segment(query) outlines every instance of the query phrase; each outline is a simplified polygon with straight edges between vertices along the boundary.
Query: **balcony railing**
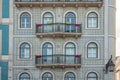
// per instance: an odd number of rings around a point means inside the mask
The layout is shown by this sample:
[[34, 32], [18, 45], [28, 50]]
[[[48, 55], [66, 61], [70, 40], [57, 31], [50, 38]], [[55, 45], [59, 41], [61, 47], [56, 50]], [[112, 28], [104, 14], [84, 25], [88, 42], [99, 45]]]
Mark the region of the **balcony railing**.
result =
[[102, 0], [14, 0], [17, 2], [100, 2], [104, 0]]
[[81, 65], [81, 55], [61, 55], [55, 54], [57, 55], [38, 55], [35, 57], [35, 61], [36, 67], [45, 68], [51, 68], [49, 67], [54, 68], [79, 68]]
[[98, 7], [96, 6], [101, 7], [103, 3], [103, 0], [15, 0], [15, 3], [17, 7], [20, 6], [18, 7], [25, 6], [30, 6], [34, 7], [32, 6], [46, 7], [53, 7], [51, 6], [56, 7], [63, 7], [61, 6], [66, 7], [72, 7], [70, 6], [76, 7], [74, 6], [78, 7], [85, 6], [89, 6], [94, 7], [94, 6]]
[[56, 23], [52, 24], [54, 23], [51, 23], [47, 24], [36, 24], [36, 35], [42, 37], [49, 36], [58, 37], [56, 36], [61, 37], [59, 36], [64, 37], [74, 37], [75, 36], [76, 37], [81, 36], [81, 24], [70, 24], [60, 23]]

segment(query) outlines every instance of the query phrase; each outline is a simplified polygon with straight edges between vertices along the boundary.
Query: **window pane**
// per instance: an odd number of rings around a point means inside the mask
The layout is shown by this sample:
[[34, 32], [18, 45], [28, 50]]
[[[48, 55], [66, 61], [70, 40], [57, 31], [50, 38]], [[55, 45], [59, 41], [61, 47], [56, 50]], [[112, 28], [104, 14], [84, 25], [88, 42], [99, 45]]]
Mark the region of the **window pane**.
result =
[[72, 72], [68, 72], [65, 76], [65, 80], [75, 80], [75, 76]]
[[28, 43], [24, 43], [20, 45], [20, 58], [30, 58], [30, 45]]
[[71, 25], [77, 23], [76, 22], [76, 17], [74, 13], [69, 12], [69, 13], [66, 14], [65, 19], [65, 23], [69, 23], [70, 25], [66, 25], [65, 31], [68, 32], [75, 32], [75, 26]]
[[43, 19], [43, 24], [47, 24], [45, 25], [44, 26], [44, 32], [52, 32], [53, 28], [53, 27], [54, 26], [49, 24], [53, 23], [53, 15], [50, 13], [48, 12], [44, 14]]
[[98, 26], [98, 17], [96, 13], [91, 12], [91, 13], [88, 14], [87, 20], [88, 22], [87, 21], [88, 28], [97, 28]]
[[52, 59], [53, 51], [53, 47], [51, 43], [45, 43], [43, 46], [43, 63], [47, 64], [52, 63]]
[[52, 74], [47, 72], [48, 73], [43, 74], [42, 78], [43, 76], [43, 79], [41, 80], [53, 80], [53, 78]]
[[96, 44], [94, 43], [89, 43], [87, 48], [88, 50], [87, 49], [88, 53], [88, 57], [92, 57], [97, 58], [98, 50], [98, 48]]
[[31, 18], [30, 14], [29, 14], [27, 12], [23, 13], [20, 17], [21, 21], [20, 19], [20, 28], [30, 28], [31, 26]]
[[87, 80], [97, 80], [98, 78], [97, 74], [93, 72], [90, 72], [87, 76]]
[[74, 63], [75, 61], [75, 56], [74, 58], [75, 52], [75, 45], [72, 43], [68, 43], [68, 45], [67, 43], [65, 47], [66, 57], [66, 63]]
[[19, 80], [30, 80], [30, 75], [27, 73], [22, 73], [19, 78]]

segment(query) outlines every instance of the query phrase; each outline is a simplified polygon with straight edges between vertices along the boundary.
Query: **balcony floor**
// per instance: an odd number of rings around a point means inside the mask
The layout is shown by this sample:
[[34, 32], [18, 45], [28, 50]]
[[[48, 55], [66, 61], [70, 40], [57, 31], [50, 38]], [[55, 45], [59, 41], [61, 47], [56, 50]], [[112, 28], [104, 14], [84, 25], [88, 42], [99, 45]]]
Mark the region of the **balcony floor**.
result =
[[80, 68], [81, 66], [81, 64], [41, 64], [43, 65], [39, 64], [36, 64], [36, 67], [39, 68]]
[[18, 7], [101, 7], [103, 4], [103, 2], [15, 2], [15, 5]]

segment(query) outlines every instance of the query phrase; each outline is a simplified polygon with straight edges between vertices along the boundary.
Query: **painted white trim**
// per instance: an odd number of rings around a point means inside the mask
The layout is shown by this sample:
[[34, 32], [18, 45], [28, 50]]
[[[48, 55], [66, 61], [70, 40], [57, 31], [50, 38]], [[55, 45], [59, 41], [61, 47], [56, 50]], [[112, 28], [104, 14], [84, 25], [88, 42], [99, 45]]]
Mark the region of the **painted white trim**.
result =
[[22, 38], [26, 37], [24, 38], [28, 37], [32, 37], [33, 39], [33, 37], [36, 38], [37, 38], [36, 35], [28, 35], [30, 36], [26, 35], [13, 35], [13, 37], [22, 37], [20, 38], [24, 37]]
[[[91, 10], [87, 12], [85, 16], [85, 29], [100, 29], [100, 13], [98, 13], [98, 12], [94, 10]], [[88, 24], [87, 23], [87, 17], [89, 13], [92, 13], [90, 12], [95, 12], [98, 16], [98, 27], [96, 28], [87, 28]]]
[[[28, 11], [24, 10], [26, 11], [21, 11], [18, 15], [18, 29], [32, 29], [32, 13], [29, 11]], [[20, 28], [20, 17], [22, 13], [23, 13], [26, 12], [30, 14], [31, 20], [31, 28]]]
[[0, 57], [2, 54], [2, 30], [0, 30]]
[[47, 10], [45, 11], [43, 11], [41, 15], [41, 23], [43, 23], [43, 15], [48, 12], [50, 12], [53, 16], [53, 23], [55, 23], [55, 13], [53, 11]]
[[96, 73], [98, 77], [98, 80], [100, 80], [100, 76], [98, 72], [94, 70], [89, 70], [91, 71], [87, 71], [87, 73], [85, 75], [85, 80], [87, 80], [87, 75], [92, 72]]
[[69, 40], [70, 41], [66, 41], [63, 46], [63, 54], [65, 54], [65, 45], [70, 42], [74, 44], [76, 49], [76, 51], [75, 55], [79, 54], [77, 53], [78, 51], [77, 50], [78, 46], [77, 46], [76, 42]]
[[[31, 60], [33, 55], [32, 54], [32, 46], [31, 42], [27, 41], [23, 41], [19, 43], [18, 46], [18, 52], [17, 53], [19, 54], [14, 56], [18, 56], [16, 58], [19, 60]], [[30, 46], [31, 51], [30, 49], [31, 53], [30, 51], [30, 58], [25, 58], [25, 59], [23, 58], [19, 58], [20, 53], [20, 49], [19, 49], [21, 44], [23, 43], [28, 43]]]
[[[96, 59], [100, 59], [100, 53], [99, 55], [100, 51], [100, 44], [96, 41], [90, 41], [86, 43], [85, 48], [85, 59], [95, 60]], [[92, 43], [90, 42], [96, 43], [98, 47], [98, 58], [88, 58], [87, 55], [87, 47], [89, 43]]]
[[84, 35], [84, 34], [81, 36], [92, 37], [104, 37], [104, 35]]
[[32, 80], [32, 76], [33, 77], [31, 73], [32, 72], [27, 71], [23, 71], [19, 73], [18, 72], [17, 79], [18, 80], [19, 80], [19, 76], [23, 73], [26, 73], [30, 75], [30, 80]]
[[[35, 68], [35, 66], [11, 66], [14, 68], [29, 68], [27, 67], [31, 68]], [[37, 68], [36, 67], [36, 69], [37, 69]]]
[[45, 70], [47, 71], [43, 71], [40, 76], [40, 80], [42, 80], [42, 77], [44, 73], [48, 73], [47, 72], [52, 74], [53, 78], [53, 80], [55, 80], [55, 76], [53, 72], [51, 71]]
[[1, 58], [3, 61], [9, 61], [9, 55], [2, 55]]
[[43, 45], [46, 43], [51, 43], [53, 47], [53, 55], [56, 54], [55, 51], [55, 44], [51, 41], [45, 41], [41, 43], [41, 54], [40, 54], [41, 56], [43, 52], [42, 48], [43, 50]]
[[94, 68], [98, 68], [105, 67], [105, 65], [100, 65], [96, 64], [98, 65], [90, 64], [92, 65], [88, 64], [89, 65], [85, 64], [83, 65], [82, 66], [82, 67], [86, 67], [90, 68], [90, 67]]
[[[13, 73], [12, 75], [13, 71], [12, 68], [13, 62], [13, 54], [12, 56], [13, 52], [13, 7], [14, 3], [13, 5], [13, 0], [9, 0], [9, 19], [10, 17], [9, 22], [9, 59], [8, 60], [9, 64], [7, 65], [9, 65], [8, 70], [9, 68], [8, 73], [8, 77], [9, 79], [7, 80], [13, 80]], [[12, 61], [10, 61], [11, 59]]]
[[67, 11], [63, 14], [63, 23], [65, 23], [65, 17], [67, 13], [71, 12], [75, 14], [76, 20], [76, 24], [78, 23], [77, 20], [78, 21], [77, 17], [78, 19], [77, 12], [73, 10], [69, 10]]
[[63, 80], [65, 80], [65, 76], [68, 72], [72, 72], [75, 76], [75, 80], [79, 80], [77, 78], [77, 74], [75, 72], [71, 70], [67, 70], [63, 75]]

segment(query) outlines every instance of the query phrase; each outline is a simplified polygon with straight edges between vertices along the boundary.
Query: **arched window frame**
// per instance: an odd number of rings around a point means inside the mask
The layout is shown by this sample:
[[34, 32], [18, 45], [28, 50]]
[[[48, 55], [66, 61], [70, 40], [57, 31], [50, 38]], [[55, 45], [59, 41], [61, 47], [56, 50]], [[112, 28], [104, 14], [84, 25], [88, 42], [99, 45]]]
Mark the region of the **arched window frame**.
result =
[[[67, 72], [64, 77], [64, 80], [76, 80], [76, 77], [74, 73], [72, 72]], [[69, 74], [72, 74], [74, 76], [72, 77], [65, 76]], [[68, 79], [71, 78], [73, 79]]]
[[21, 79], [21, 77], [22, 75], [27, 74], [29, 77], [24, 79], [31, 80], [30, 79], [30, 76], [31, 75], [25, 72], [21, 73], [19, 76], [19, 80], [25, 80], [23, 79], [25, 78]]
[[[52, 73], [48, 72], [45, 72], [42, 76], [42, 80], [44, 80], [44, 78], [48, 80], [53, 80], [53, 76]], [[47, 73], [47, 77], [44, 77], [44, 75], [46, 75]], [[50, 76], [52, 77], [49, 76], [48, 78], [48, 74], [52, 75]]]
[[[30, 21], [32, 21], [32, 17], [30, 13], [26, 11], [27, 12], [22, 12], [20, 15], [19, 20], [20, 18], [19, 23], [18, 27], [19, 25], [20, 27], [18, 28], [23, 29], [31, 29], [32, 22]], [[20, 25], [22, 24], [22, 20], [21, 22], [22, 16], [24, 14], [28, 14], [30, 16], [28, 17], [23, 17], [25, 18], [29, 18], [30, 19], [28, 23], [29, 23], [29, 26], [22, 27], [24, 26]], [[25, 26], [26, 25], [28, 24], [24, 22]]]
[[[98, 44], [94, 42], [89, 42], [87, 45], [87, 54], [87, 58], [98, 58], [99, 55], [98, 54], [99, 50], [98, 52]], [[96, 57], [89, 57], [88, 54], [91, 54], [89, 53], [88, 52], [88, 50], [91, 48], [93, 48], [91, 49], [96, 48]], [[90, 44], [95, 44], [96, 46], [97, 47], [89, 47]], [[92, 52], [92, 54], [93, 54], [93, 53]]]
[[[51, 58], [48, 63], [50, 62], [51, 64], [53, 61], [53, 44], [49, 42], [47, 42], [43, 44], [42, 47], [42, 54], [43, 58], [42, 59], [42, 63], [46, 63], [43, 61], [48, 60], [46, 59]], [[44, 49], [48, 50], [48, 49], [52, 50], [52, 51], [50, 55], [48, 54], [45, 55], [44, 53]], [[46, 45], [49, 44], [52, 46], [50, 47], [43, 47]], [[51, 59], [51, 63], [50, 61]], [[46, 57], [46, 58], [45, 59], [45, 57]], [[48, 61], [46, 61], [46, 62], [47, 62]]]
[[[26, 42], [24, 42], [19, 45], [19, 57], [20, 59], [30, 59], [31, 58], [31, 45], [29, 43]], [[25, 50], [29, 50], [29, 57], [22, 57], [22, 52], [21, 52], [22, 47], [24, 44], [27, 44], [28, 46], [27, 48], [25, 48]], [[27, 54], [28, 55], [26, 52], [25, 54]], [[28, 47], [29, 47], [29, 48]]]
[[[45, 12], [42, 17], [42, 23], [44, 24], [43, 28], [43, 32], [52, 32], [54, 28], [54, 26], [49, 24], [55, 23], [54, 22], [54, 17], [52, 13], [50, 12]], [[50, 15], [48, 18], [47, 14]], [[47, 16], [47, 17], [46, 18], [46, 16]]]
[[[75, 63], [76, 48], [76, 46], [73, 42], [69, 42], [65, 44], [65, 63], [69, 63], [69, 61], [70, 61], [70, 63], [73, 61], [74, 61], [73, 63]], [[74, 54], [67, 54], [67, 49], [70, 50], [68, 49], [73, 50], [74, 50]], [[66, 46], [68, 45], [71, 44], [74, 46], [72, 47], [67, 46], [69, 47]], [[66, 59], [70, 59], [68, 60]], [[70, 60], [73, 60], [71, 61]]]
[[[100, 16], [100, 15], [99, 11], [93, 10], [89, 10], [91, 11], [86, 11], [88, 12], [84, 14], [86, 14], [85, 17], [85, 29], [100, 29], [101, 27], [100, 28], [101, 23], [100, 19], [101, 21]], [[98, 24], [97, 28], [88, 28], [88, 24], [87, 17], [89, 13], [93, 13], [92, 12], [96, 13], [98, 16], [98, 23], [96, 24]]]
[[[90, 12], [87, 16], [87, 28], [98, 28], [98, 14], [94, 12]], [[96, 26], [93, 26], [94, 22], [93, 20], [96, 19], [95, 22], [96, 20]], [[94, 17], [90, 17], [91, 13], [92, 14], [96, 15]], [[92, 26], [89, 26], [89, 20], [90, 18], [90, 22]]]
[[[76, 14], [72, 12], [67, 12], [65, 15], [65, 24], [66, 22], [65, 28], [65, 32], [75, 32], [76, 31], [76, 27], [73, 25], [76, 24]], [[69, 16], [71, 14], [74, 16]], [[72, 20], [73, 18], [73, 22]], [[69, 20], [71, 21], [68, 21]]]
[[[95, 80], [95, 79], [98, 80], [98, 77], [97, 73], [93, 72], [89, 72], [87, 75], [87, 80], [89, 80], [89, 78], [95, 78], [93, 79]], [[88, 76], [91, 74], [95, 74], [95, 76], [91, 77]]]

